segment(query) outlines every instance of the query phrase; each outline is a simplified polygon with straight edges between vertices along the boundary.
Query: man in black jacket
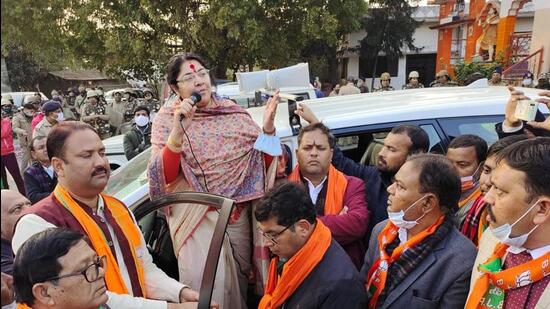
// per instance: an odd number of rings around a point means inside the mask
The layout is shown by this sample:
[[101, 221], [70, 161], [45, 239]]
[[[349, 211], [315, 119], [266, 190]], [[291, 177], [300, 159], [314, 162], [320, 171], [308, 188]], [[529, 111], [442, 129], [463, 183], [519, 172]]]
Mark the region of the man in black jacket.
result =
[[[400, 125], [393, 128], [384, 141], [384, 145], [378, 156], [378, 162], [377, 166], [362, 165], [349, 158], [345, 157], [339, 147], [335, 146], [332, 160], [332, 164], [340, 171], [349, 176], [353, 176], [364, 180], [366, 187], [366, 192], [367, 206], [371, 214], [365, 240], [368, 242], [372, 230], [376, 224], [388, 218], [387, 211], [387, 206], [388, 194], [387, 189], [393, 181], [394, 175], [406, 161], [408, 156], [412, 154], [427, 152], [429, 149], [429, 138], [426, 132], [417, 126], [411, 125]], [[313, 113], [305, 104], [301, 104], [295, 112], [310, 123], [320, 122]]]
[[134, 125], [131, 131], [127, 132], [124, 137], [124, 150], [126, 158], [130, 160], [151, 146], [151, 125], [149, 117], [150, 110], [145, 106], [137, 106], [134, 112]]
[[49, 158], [46, 147], [46, 137], [39, 135], [32, 140], [30, 146], [31, 155], [34, 160], [33, 164], [26, 169], [23, 175], [25, 188], [27, 193], [27, 196], [33, 205], [34, 204], [46, 197], [52, 192], [57, 184], [57, 179]]

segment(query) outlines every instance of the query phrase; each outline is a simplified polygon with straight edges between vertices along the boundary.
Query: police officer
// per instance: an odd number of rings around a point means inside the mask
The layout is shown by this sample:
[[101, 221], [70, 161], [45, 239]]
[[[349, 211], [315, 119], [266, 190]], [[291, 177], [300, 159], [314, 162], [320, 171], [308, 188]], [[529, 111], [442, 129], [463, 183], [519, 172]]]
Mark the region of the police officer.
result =
[[87, 97], [88, 103], [83, 107], [82, 112], [82, 116], [81, 120], [93, 126], [97, 131], [101, 139], [109, 138], [110, 132], [109, 117], [106, 113], [106, 106], [99, 102], [99, 94], [94, 90], [87, 90]]
[[537, 85], [535, 88], [539, 89], [550, 90], [550, 80], [549, 82], [550, 73], [543, 73], [539, 76]]
[[404, 85], [403, 85], [402, 89], [409, 89], [424, 88], [424, 86], [423, 84], [419, 82], [419, 73], [416, 71], [411, 71], [409, 74], [408, 79], [408, 83]]
[[390, 91], [396, 90], [390, 85], [391, 81], [391, 77], [389, 73], [387, 72], [385, 72], [381, 74], [380, 79], [380, 85], [382, 85], [378, 88], [375, 88], [373, 92]]
[[496, 68], [495, 68], [492, 74], [491, 78], [488, 82], [489, 86], [504, 86], [508, 85], [502, 80], [502, 68], [498, 67]]
[[160, 107], [160, 102], [154, 98], [154, 94], [152, 90], [148, 89], [144, 90], [144, 99], [142, 103], [139, 105], [145, 106], [147, 107], [151, 114], [157, 113], [161, 106]]
[[135, 90], [131, 88], [126, 88], [124, 91], [124, 96], [126, 100], [126, 107], [124, 113], [124, 122], [130, 122], [134, 117], [134, 111], [137, 106], [141, 104], [138, 103], [140, 103], [137, 98], [137, 94]]
[[75, 102], [74, 107], [75, 105], [75, 113], [77, 117], [77, 120], [80, 116], [81, 118], [82, 108], [86, 102], [86, 88], [82, 85], [78, 87], [79, 95], [75, 98]]
[[458, 86], [457, 82], [452, 81], [450, 76], [448, 72], [445, 70], [440, 70], [436, 75], [436, 80], [433, 81], [430, 85], [430, 87], [449, 87]]

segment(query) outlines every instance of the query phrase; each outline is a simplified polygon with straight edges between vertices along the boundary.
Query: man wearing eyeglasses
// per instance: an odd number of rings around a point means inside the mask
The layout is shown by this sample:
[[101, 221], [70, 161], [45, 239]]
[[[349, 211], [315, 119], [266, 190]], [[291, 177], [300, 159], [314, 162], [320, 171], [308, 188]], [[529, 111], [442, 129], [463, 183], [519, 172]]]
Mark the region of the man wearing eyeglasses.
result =
[[52, 228], [34, 235], [22, 245], [18, 251], [14, 266], [14, 282], [16, 301], [21, 305], [36, 309], [49, 308], [72, 308], [87, 309], [110, 308], [105, 305], [108, 299], [105, 281], [105, 256], [99, 257], [91, 247], [83, 235], [73, 230], [62, 228]]
[[53, 227], [70, 228], [86, 235], [99, 256], [106, 256], [107, 267], [105, 277], [109, 299], [107, 303], [111, 308], [145, 308], [158, 309], [185, 308], [185, 302], [198, 301], [198, 293], [169, 277], [153, 263], [152, 258], [148, 251], [142, 234], [133, 216], [126, 206], [115, 198], [101, 193], [107, 184], [110, 173], [108, 161], [105, 155], [105, 148], [97, 133], [88, 123], [70, 121], [58, 124], [48, 135], [46, 147], [53, 166], [58, 178], [58, 184], [51, 195], [29, 208], [17, 223], [12, 243], [15, 252], [32, 235]]
[[282, 308], [364, 308], [366, 304], [365, 293], [357, 271], [346, 253], [338, 243], [332, 239], [330, 231], [316, 215], [315, 207], [302, 185], [290, 182], [285, 182], [271, 190], [261, 199], [255, 211], [259, 232], [266, 238], [266, 244], [275, 256], [271, 261], [265, 293], [259, 305], [259, 309]]
[[365, 185], [361, 179], [346, 175], [335, 168], [331, 163], [335, 142], [335, 138], [324, 124], [319, 122], [302, 128], [298, 137], [298, 148], [296, 152], [298, 164], [289, 176], [289, 180], [303, 183], [307, 190], [312, 202], [315, 206], [316, 212], [320, 219], [330, 230], [333, 237], [343, 248], [347, 252], [355, 266], [360, 270], [366, 249], [363, 243], [363, 239], [367, 231], [369, 214], [365, 197]]

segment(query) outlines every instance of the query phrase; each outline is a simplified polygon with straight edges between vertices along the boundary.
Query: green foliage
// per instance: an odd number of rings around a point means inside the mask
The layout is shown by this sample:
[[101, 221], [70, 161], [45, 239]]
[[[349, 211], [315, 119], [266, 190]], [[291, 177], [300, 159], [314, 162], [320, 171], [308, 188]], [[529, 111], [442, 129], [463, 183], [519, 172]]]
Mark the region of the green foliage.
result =
[[490, 79], [494, 70], [498, 67], [502, 67], [502, 64], [499, 62], [492, 62], [488, 63], [480, 62], [460, 62], [455, 65], [454, 69], [456, 80], [459, 84], [463, 85], [470, 74], [478, 72]]
[[11, 46], [8, 53], [6, 55], [6, 67], [9, 73], [9, 81], [11, 88], [15, 91], [34, 91], [36, 90], [35, 86], [40, 78], [45, 76], [47, 72], [37, 64], [37, 63], [30, 52], [25, 50], [20, 46]]
[[[165, 0], [161, 1], [145, 0], [45, 0], [41, 1], [21, 0], [2, 0], [2, 54], [7, 55], [10, 46], [17, 45], [32, 52], [33, 59], [43, 67], [96, 68], [121, 78], [130, 75], [135, 78], [152, 80], [161, 76], [165, 64], [174, 52], [191, 51], [202, 55], [210, 64], [219, 77], [223, 78], [228, 68], [235, 70], [246, 65], [269, 68], [283, 66], [310, 59], [330, 59], [336, 57], [336, 48], [343, 35], [360, 28], [365, 6], [364, 0], [185, 0]], [[321, 46], [322, 53], [311, 49], [312, 46]]]
[[[412, 51], [419, 51], [420, 49], [415, 46], [413, 35], [420, 22], [416, 21], [412, 16], [415, 8], [410, 6], [409, 1], [405, 0], [370, 0], [367, 15], [364, 21], [364, 27], [367, 33], [365, 37], [360, 43], [359, 49], [360, 53], [360, 57], [366, 61], [376, 61], [378, 54], [383, 53], [391, 59], [395, 59], [403, 56], [403, 49], [407, 48]], [[373, 67], [373, 77], [376, 70], [376, 64]]]

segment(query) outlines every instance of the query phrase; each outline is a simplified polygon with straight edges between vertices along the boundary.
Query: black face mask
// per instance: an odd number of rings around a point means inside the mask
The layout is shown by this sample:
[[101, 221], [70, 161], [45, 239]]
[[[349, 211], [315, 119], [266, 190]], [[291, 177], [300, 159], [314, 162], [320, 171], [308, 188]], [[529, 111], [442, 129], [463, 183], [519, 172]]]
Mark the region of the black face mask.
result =
[[12, 113], [12, 107], [10, 106], [6, 106], [2, 107], [2, 110], [3, 112], [8, 114]]

